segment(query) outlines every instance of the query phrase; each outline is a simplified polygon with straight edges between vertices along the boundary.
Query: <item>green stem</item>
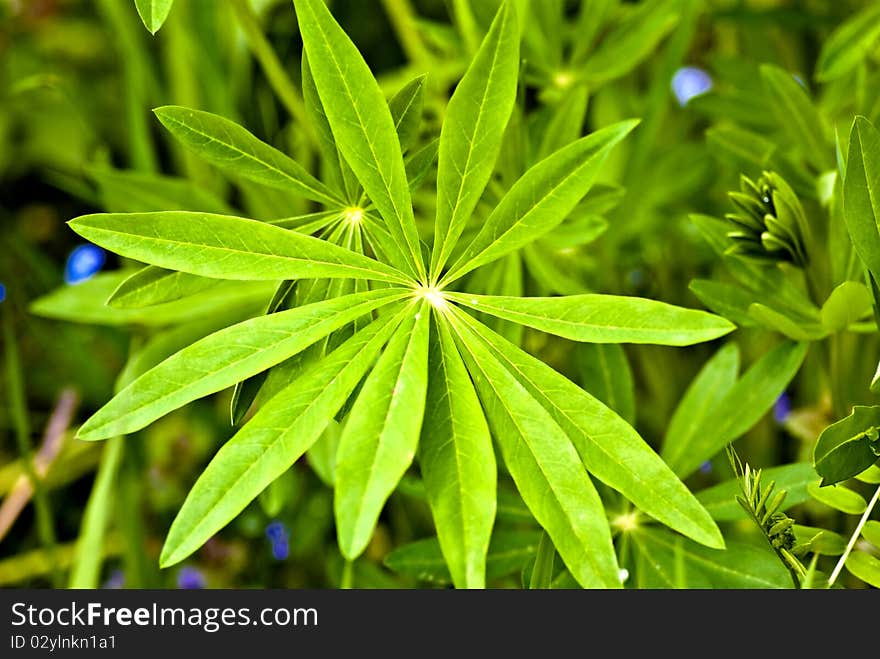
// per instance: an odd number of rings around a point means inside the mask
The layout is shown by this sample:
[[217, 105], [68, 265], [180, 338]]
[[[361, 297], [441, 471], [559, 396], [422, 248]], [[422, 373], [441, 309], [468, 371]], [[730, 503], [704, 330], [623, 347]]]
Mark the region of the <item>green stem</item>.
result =
[[546, 530], [542, 535], [538, 546], [534, 564], [529, 585], [529, 589], [549, 589], [552, 583], [554, 559], [556, 551], [552, 541]]
[[10, 309], [3, 309], [3, 329], [6, 357], [7, 399], [9, 403], [10, 413], [16, 432], [16, 438], [25, 473], [31, 483], [36, 511], [37, 530], [42, 545], [52, 563], [51, 578], [54, 587], [58, 588], [62, 587], [62, 575], [56, 559], [56, 540], [52, 512], [48, 496], [43, 482], [36, 473], [33, 461], [33, 452], [30, 443], [30, 430], [26, 403], [23, 377], [20, 364], [17, 344]]
[[416, 18], [409, 0], [382, 0], [383, 5], [397, 37], [408, 59], [414, 63], [428, 62], [429, 54], [419, 34], [416, 22]]
[[880, 485], [878, 487], [861, 517], [857, 526], [850, 538], [845, 550], [828, 579], [828, 586], [831, 587], [834, 583], [839, 575], [844, 565], [874, 508], [880, 496]]
[[354, 579], [353, 561], [347, 559], [344, 563], [340, 585], [340, 589], [353, 589]]
[[247, 0], [232, 0], [231, 5], [244, 32], [246, 40], [252, 52], [258, 61], [269, 83], [289, 113], [303, 129], [311, 142], [317, 145], [317, 138], [307, 118], [304, 105], [300, 95], [264, 34], [259, 24], [258, 18]]

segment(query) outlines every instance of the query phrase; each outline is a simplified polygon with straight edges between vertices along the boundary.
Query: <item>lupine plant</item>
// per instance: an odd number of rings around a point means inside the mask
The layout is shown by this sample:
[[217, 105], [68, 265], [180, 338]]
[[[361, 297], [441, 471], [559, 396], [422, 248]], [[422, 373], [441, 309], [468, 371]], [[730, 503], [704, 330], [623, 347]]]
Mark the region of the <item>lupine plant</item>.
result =
[[[65, 482], [59, 467], [35, 490], [42, 553], [67, 557], [69, 586], [225, 586], [223, 572], [240, 571], [270, 586], [267, 564], [300, 585], [318, 556], [323, 585], [347, 587], [702, 588], [880, 587], [880, 539], [877, 520], [880, 420], [877, 326], [880, 322], [880, 154], [876, 6], [815, 17], [817, 33], [833, 24], [814, 63], [743, 48], [766, 16], [752, 9], [726, 10], [698, 1], [453, 0], [442, 7], [406, 0], [377, 0], [400, 44], [399, 65], [376, 68], [337, 3], [314, 0], [279, 1], [273, 13], [302, 43], [281, 56], [253, 1], [136, 0], [128, 6], [107, 0], [100, 12], [118, 36], [123, 62], [125, 129], [111, 148], [126, 155], [120, 160], [99, 149], [71, 170], [52, 162], [47, 177], [88, 209], [66, 215], [73, 243], [61, 286], [30, 304], [31, 315], [112, 329], [119, 363], [68, 440], [96, 473], [75, 544], [57, 544], [47, 492]], [[3, 310], [7, 373], [22, 465], [29, 465], [23, 374], [8, 300]], [[136, 512], [111, 522], [112, 508], [159, 511], [153, 538]], [[694, 39], [706, 22], [716, 38], [703, 58]], [[77, 458], [61, 453], [60, 465], [75, 473]], [[105, 570], [120, 552], [125, 572]], [[154, 60], [144, 42], [163, 48]]]

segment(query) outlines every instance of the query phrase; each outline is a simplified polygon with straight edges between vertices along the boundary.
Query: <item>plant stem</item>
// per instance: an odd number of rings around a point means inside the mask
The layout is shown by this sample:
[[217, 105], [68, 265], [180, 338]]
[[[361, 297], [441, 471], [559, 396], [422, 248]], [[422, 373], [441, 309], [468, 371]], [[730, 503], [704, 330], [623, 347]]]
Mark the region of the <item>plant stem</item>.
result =
[[828, 579], [828, 587], [832, 586], [836, 580], [844, 566], [847, 559], [873, 510], [880, 496], [880, 485], [878, 487], [860, 519], [853, 533], [850, 538], [845, 550]]
[[344, 563], [340, 585], [340, 589], [352, 589], [354, 581], [353, 561], [349, 560], [345, 560]]
[[292, 117], [297, 121], [313, 144], [317, 144], [317, 139], [306, 116], [305, 109], [300, 95], [264, 34], [259, 24], [258, 18], [247, 0], [232, 0], [231, 5], [244, 32], [246, 40], [252, 52], [258, 61], [270, 85]]
[[542, 535], [538, 546], [529, 584], [529, 589], [550, 589], [553, 577], [553, 568], [555, 553], [555, 548], [546, 530]]
[[62, 587], [62, 576], [56, 558], [56, 540], [50, 503], [42, 480], [38, 477], [33, 462], [33, 452], [30, 443], [30, 431], [27, 408], [25, 400], [24, 383], [20, 365], [17, 344], [10, 311], [5, 308], [2, 313], [4, 341], [6, 348], [6, 373], [10, 413], [16, 432], [16, 438], [25, 473], [31, 483], [36, 511], [37, 530], [42, 545], [51, 562], [51, 579], [54, 587], [58, 588]]
[[386, 13], [404, 52], [409, 60], [414, 63], [426, 62], [430, 56], [419, 34], [416, 22], [416, 18], [409, 0], [382, 0]]

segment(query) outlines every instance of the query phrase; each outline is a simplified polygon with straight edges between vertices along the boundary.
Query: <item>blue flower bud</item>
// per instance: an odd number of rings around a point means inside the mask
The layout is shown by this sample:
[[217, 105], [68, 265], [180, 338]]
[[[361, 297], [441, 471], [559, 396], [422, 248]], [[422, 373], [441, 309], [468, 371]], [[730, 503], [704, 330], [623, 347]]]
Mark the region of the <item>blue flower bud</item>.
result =
[[279, 521], [274, 521], [267, 525], [265, 532], [267, 537], [272, 541], [283, 538], [286, 538], [287, 530], [284, 524]]
[[4, 284], [0, 282], [0, 303], [4, 302], [6, 298], [6, 288]]
[[273, 557], [277, 560], [285, 560], [289, 554], [289, 544], [286, 538], [273, 541], [272, 550]]
[[206, 582], [205, 578], [202, 572], [195, 567], [185, 566], [178, 572], [177, 581], [177, 587], [180, 589], [201, 589], [205, 588]]
[[785, 422], [791, 412], [791, 402], [787, 393], [783, 392], [774, 404], [774, 418], [777, 423], [781, 424]]
[[80, 245], [73, 249], [68, 257], [65, 268], [64, 276], [66, 284], [76, 284], [89, 279], [102, 269], [106, 259], [106, 255], [103, 249], [92, 244], [86, 244]]
[[672, 90], [680, 106], [685, 106], [691, 98], [706, 93], [711, 89], [713, 84], [711, 78], [707, 72], [697, 67], [684, 67], [677, 70], [674, 75], [671, 82]]
[[712, 470], [712, 466], [711, 461], [706, 460], [708, 461], [703, 462], [699, 469], [701, 473], [705, 474], [709, 474]]

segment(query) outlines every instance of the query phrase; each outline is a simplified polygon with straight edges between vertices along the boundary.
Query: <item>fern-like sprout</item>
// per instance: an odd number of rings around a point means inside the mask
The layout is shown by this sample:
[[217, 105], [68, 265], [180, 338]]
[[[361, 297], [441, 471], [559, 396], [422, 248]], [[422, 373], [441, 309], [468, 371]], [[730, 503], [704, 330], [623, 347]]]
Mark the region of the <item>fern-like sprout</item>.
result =
[[807, 576], [808, 571], [798, 557], [807, 551], [811, 542], [797, 544], [793, 528], [795, 521], [780, 509], [788, 492], [781, 489], [775, 492], [775, 481], [771, 481], [766, 487], [762, 487], [761, 481], [762, 471], [752, 469], [748, 463], [743, 463], [734, 449], [728, 444], [727, 455], [735, 475], [739, 481], [742, 495], [737, 495], [736, 500], [761, 530], [771, 547], [790, 573], [795, 588], [799, 588]]

